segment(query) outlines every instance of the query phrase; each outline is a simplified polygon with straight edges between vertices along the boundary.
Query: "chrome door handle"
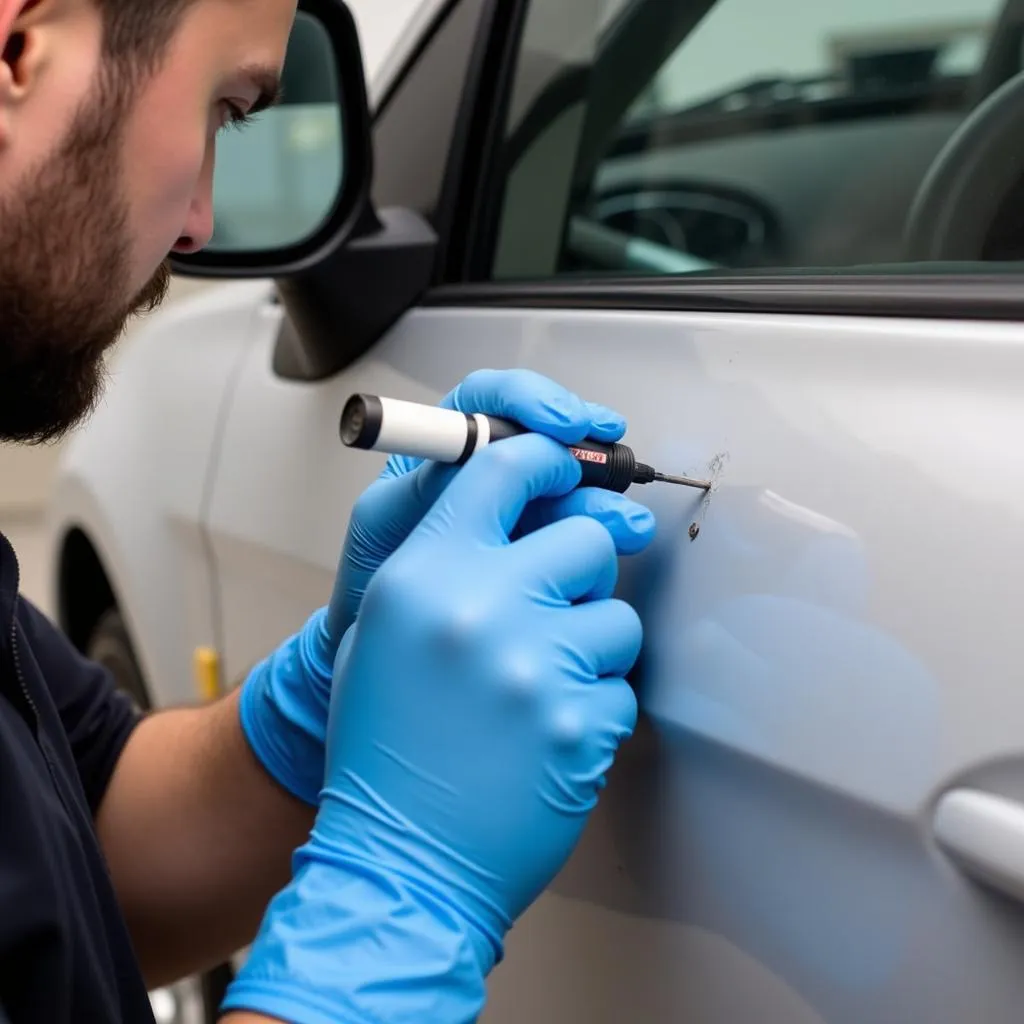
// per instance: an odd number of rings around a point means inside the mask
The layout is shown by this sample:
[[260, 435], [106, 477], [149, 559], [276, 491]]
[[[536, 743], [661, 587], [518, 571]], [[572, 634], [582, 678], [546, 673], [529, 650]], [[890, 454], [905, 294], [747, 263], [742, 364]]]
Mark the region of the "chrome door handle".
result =
[[1002, 797], [971, 789], [956, 789], [948, 792], [939, 799], [933, 818], [934, 834], [939, 845], [964, 872], [1024, 903], [1024, 804]]

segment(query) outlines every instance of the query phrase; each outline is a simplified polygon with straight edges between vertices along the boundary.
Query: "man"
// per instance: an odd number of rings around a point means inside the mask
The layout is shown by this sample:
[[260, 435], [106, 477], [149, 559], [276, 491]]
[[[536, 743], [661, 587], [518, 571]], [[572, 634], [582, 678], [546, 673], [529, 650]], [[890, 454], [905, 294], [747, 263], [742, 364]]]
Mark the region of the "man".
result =
[[[612, 599], [618, 555], [640, 551], [654, 533], [651, 513], [623, 497], [579, 488], [579, 467], [559, 441], [622, 436], [622, 418], [527, 372], [481, 373], [470, 377], [445, 400], [452, 407], [515, 417], [534, 432], [490, 446], [459, 470], [395, 460], [354, 509], [333, 598], [228, 697], [210, 708], [169, 711], [139, 720], [100, 668], [85, 661], [38, 611], [17, 597], [17, 563], [0, 537], [0, 1020], [52, 1024], [151, 1021], [146, 989], [206, 968], [257, 938], [223, 1009], [230, 1024], [472, 1020], [482, 1011], [486, 975], [500, 959], [510, 925], [553, 877], [573, 849], [620, 741], [632, 731], [637, 708], [624, 677], [638, 654], [642, 631], [633, 609]], [[212, 176], [217, 132], [272, 102], [294, 13], [294, 0], [0, 0], [0, 439], [37, 443], [61, 436], [88, 412], [100, 391], [102, 358], [131, 313], [157, 305], [167, 286], [167, 252], [200, 249], [212, 235]]]

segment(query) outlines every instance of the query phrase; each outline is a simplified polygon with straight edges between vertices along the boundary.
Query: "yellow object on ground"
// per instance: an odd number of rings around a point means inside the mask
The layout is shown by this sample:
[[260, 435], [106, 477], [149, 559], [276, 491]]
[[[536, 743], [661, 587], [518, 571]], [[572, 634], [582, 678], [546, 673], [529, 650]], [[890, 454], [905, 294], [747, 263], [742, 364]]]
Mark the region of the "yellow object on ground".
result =
[[196, 687], [201, 700], [208, 703], [218, 699], [222, 693], [220, 662], [219, 653], [212, 648], [206, 647], [200, 647], [195, 650], [194, 657], [194, 671]]

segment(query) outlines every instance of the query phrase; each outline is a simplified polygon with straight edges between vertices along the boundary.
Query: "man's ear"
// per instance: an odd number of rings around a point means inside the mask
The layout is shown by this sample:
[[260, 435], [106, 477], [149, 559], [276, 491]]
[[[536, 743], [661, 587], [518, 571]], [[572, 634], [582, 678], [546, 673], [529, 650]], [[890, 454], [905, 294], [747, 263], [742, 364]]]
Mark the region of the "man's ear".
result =
[[46, 0], [0, 0], [0, 45], [2, 52], [0, 63], [0, 102], [9, 103], [25, 85], [25, 61], [32, 57], [27, 52], [28, 43], [27, 34], [42, 13], [42, 8], [46, 6]]
[[19, 17], [30, 8], [37, 5], [33, 0], [0, 0], [0, 43], [5, 49], [12, 32], [12, 28]]
[[34, 56], [30, 51], [30, 38], [28, 34], [34, 23], [33, 14], [38, 15], [47, 0], [0, 0], [0, 78], [0, 150], [9, 142], [10, 132], [9, 116], [12, 108], [24, 94], [27, 82], [31, 75], [31, 65], [35, 63]]

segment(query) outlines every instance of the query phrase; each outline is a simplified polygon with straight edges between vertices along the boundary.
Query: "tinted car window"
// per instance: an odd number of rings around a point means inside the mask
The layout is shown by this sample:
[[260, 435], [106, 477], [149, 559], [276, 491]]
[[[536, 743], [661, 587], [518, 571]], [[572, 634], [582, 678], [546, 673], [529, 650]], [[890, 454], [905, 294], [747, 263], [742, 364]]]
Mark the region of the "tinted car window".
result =
[[[1021, 4], [987, 0], [531, 0], [522, 31], [497, 167], [495, 236], [489, 246], [491, 276], [500, 280], [586, 273], [741, 273], [863, 267], [905, 269], [908, 263], [932, 259], [914, 217], [942, 214], [944, 179], [934, 168], [964, 164], [962, 149], [989, 143], [957, 135], [1020, 72]], [[983, 177], [954, 192], [962, 212], [977, 200], [978, 237], [932, 247], [968, 266], [1023, 257], [1024, 156], [994, 201]]]

